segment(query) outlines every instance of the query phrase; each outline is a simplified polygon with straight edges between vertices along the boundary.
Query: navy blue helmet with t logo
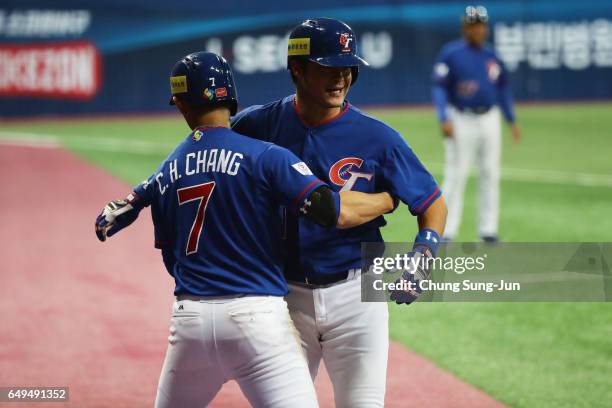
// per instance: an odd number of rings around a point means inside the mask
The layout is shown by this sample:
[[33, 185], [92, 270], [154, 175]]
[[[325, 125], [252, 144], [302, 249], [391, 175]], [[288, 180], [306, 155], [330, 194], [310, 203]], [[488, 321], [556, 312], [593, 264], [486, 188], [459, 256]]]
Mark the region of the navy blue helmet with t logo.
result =
[[[207, 52], [195, 52], [184, 57], [175, 64], [171, 72], [170, 81], [171, 92], [173, 96], [177, 96], [191, 104], [200, 105], [215, 105], [221, 103], [229, 103], [231, 116], [236, 114], [238, 105], [237, 92], [230, 66], [224, 58], [213, 53]], [[171, 99], [170, 104], [174, 104]]]
[[290, 59], [295, 58], [306, 59], [325, 66], [334, 67], [352, 67], [352, 85], [356, 82], [359, 65], [370, 65], [357, 54], [357, 39], [351, 27], [339, 20], [328, 18], [307, 19], [292, 30], [288, 42], [288, 69]]

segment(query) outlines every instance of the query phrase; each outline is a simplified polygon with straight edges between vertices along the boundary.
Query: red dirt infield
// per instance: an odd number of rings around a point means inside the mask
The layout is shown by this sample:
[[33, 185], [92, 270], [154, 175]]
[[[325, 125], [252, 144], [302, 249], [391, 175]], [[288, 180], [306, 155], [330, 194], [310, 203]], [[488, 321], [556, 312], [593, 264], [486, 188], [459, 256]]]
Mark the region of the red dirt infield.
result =
[[[2, 323], [0, 334], [0, 387], [69, 386], [69, 403], [35, 403], [27, 406], [44, 407], [149, 407], [153, 405], [158, 377], [164, 355], [171, 307], [173, 283], [163, 267], [160, 256], [153, 247], [152, 224], [147, 210], [134, 225], [102, 245], [95, 237], [93, 225], [96, 216], [106, 201], [124, 196], [131, 187], [63, 149], [5, 145], [0, 140], [0, 172], [4, 180], [0, 195], [0, 213], [4, 214], [0, 234], [0, 254], [2, 261], [0, 300]], [[503, 405], [396, 343], [391, 344], [386, 407], [499, 407]], [[212, 407], [249, 407], [236, 384], [227, 383], [213, 402]], [[317, 378], [317, 389], [321, 407], [333, 407], [333, 398], [327, 374], [323, 373]], [[0, 406], [26, 406], [22, 404], [0, 403]]]

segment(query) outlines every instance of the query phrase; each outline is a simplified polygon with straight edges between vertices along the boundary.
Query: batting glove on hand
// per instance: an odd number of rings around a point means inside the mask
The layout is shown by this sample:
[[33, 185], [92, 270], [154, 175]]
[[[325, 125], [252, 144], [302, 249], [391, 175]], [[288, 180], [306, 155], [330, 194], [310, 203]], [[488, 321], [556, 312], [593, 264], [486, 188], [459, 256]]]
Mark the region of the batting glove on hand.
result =
[[390, 299], [399, 304], [410, 304], [417, 300], [422, 290], [420, 286], [421, 281], [430, 279], [431, 271], [431, 260], [434, 258], [440, 242], [439, 234], [434, 230], [429, 228], [425, 228], [420, 230], [415, 238], [413, 252], [408, 253], [409, 261], [401, 277], [395, 282], [399, 287], [403, 283], [403, 288], [392, 291]]
[[396, 289], [391, 292], [390, 299], [398, 304], [410, 304], [417, 300], [422, 291], [420, 285], [420, 281], [429, 279], [431, 274], [429, 266], [429, 261], [432, 257], [431, 252], [426, 250], [422, 252], [418, 250], [413, 252], [408, 253], [408, 263], [401, 276], [395, 282], [396, 286], [402, 289]]
[[96, 219], [95, 226], [95, 231], [98, 238], [101, 242], [105, 241], [107, 237], [110, 237], [131, 224], [136, 220], [140, 212], [144, 206], [140, 202], [140, 198], [136, 193], [132, 193], [122, 200], [115, 200], [108, 203]]

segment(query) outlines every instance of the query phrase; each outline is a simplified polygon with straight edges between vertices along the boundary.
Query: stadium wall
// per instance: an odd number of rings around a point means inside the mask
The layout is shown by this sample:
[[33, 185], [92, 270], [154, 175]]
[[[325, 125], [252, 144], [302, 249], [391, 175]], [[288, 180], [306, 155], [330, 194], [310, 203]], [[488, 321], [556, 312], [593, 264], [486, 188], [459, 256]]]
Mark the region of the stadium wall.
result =
[[[123, 2], [118, 0], [92, 1], [54, 0], [52, 10], [45, 1], [11, 1], [0, 4], [0, 117], [9, 117], [57, 114], [162, 112], [170, 110], [168, 74], [174, 62], [182, 56], [196, 50], [209, 50], [223, 54], [234, 68], [241, 106], [265, 102], [289, 94], [293, 86], [285, 70], [286, 36], [292, 27], [305, 18], [323, 16], [338, 18], [350, 24], [358, 32], [360, 52], [372, 65], [363, 70], [358, 85], [351, 91], [350, 99], [357, 104], [378, 105], [418, 104], [430, 103], [430, 70], [443, 43], [459, 36], [459, 18], [466, 3], [462, 1], [378, 1], [371, 0], [335, 1], [312, 0], [289, 11], [284, 1], [253, 2], [249, 1], [207, 2], [189, 0], [178, 3], [156, 0]], [[491, 16], [491, 42], [511, 73], [511, 84], [517, 100], [526, 101], [612, 99], [612, 2], [602, 0], [558, 1], [484, 1]]]

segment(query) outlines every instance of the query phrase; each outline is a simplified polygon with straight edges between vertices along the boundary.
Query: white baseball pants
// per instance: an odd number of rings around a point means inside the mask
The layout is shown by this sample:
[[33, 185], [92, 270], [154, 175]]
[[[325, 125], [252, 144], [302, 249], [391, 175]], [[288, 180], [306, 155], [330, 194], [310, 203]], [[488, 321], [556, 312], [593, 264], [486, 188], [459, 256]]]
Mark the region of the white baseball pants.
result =
[[461, 222], [465, 187], [472, 165], [476, 164], [478, 172], [479, 190], [479, 206], [478, 231], [480, 236], [496, 236], [498, 232], [499, 206], [500, 186], [501, 130], [501, 118], [499, 109], [495, 107], [484, 114], [463, 113], [455, 109], [450, 109], [450, 118], [453, 124], [454, 132], [453, 137], [445, 139], [445, 173], [442, 189], [448, 208], [448, 213], [445, 231], [445, 237], [452, 239], [457, 235]]
[[353, 273], [352, 279], [326, 288], [312, 289], [290, 283], [290, 293], [286, 298], [291, 316], [300, 335], [303, 347], [306, 353], [311, 376], [313, 381], [317, 374], [321, 358], [323, 358], [333, 385], [335, 404], [337, 408], [363, 408], [384, 407], [389, 342], [388, 335], [388, 307], [385, 302], [369, 303], [361, 302], [361, 274]]
[[272, 407], [295, 408], [318, 406], [315, 391], [295, 329], [290, 319], [286, 303], [281, 297], [267, 297], [255, 296], [209, 299], [185, 296], [178, 298], [173, 307], [168, 348], [160, 377], [155, 406], [159, 408], [184, 407], [206, 407], [213, 399], [224, 383], [234, 378], [253, 407]]

